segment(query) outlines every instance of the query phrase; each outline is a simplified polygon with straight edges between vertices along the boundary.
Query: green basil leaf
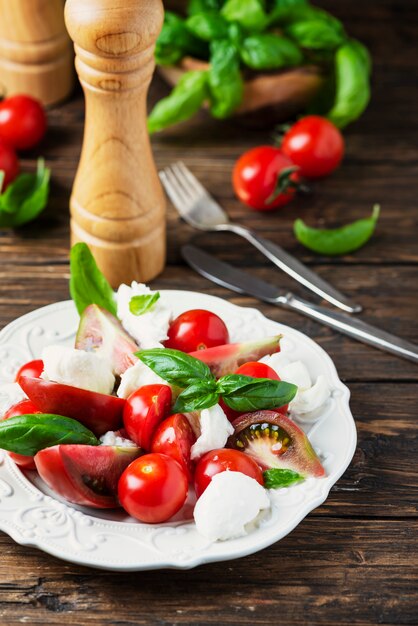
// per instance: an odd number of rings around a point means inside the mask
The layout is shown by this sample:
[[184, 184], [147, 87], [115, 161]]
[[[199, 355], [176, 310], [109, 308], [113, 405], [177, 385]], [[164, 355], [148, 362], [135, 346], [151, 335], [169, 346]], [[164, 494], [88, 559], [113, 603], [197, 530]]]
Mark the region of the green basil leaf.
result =
[[93, 256], [88, 246], [84, 243], [77, 243], [72, 248], [70, 254], [70, 269], [71, 273], [69, 286], [71, 296], [80, 315], [89, 304], [95, 304], [115, 315], [117, 311], [114, 291], [104, 276], [99, 269]]
[[210, 110], [213, 116], [220, 119], [230, 116], [234, 110], [238, 107], [242, 100], [243, 94], [243, 81], [241, 76], [240, 67], [239, 55], [234, 44], [227, 40], [220, 40], [211, 42], [211, 56], [210, 60], [211, 66], [209, 73], [209, 84], [211, 105]]
[[295, 397], [297, 390], [296, 385], [282, 381], [267, 379], [249, 377], [237, 375], [230, 375], [221, 378], [218, 382], [218, 389], [221, 394], [225, 404], [234, 410], [242, 412], [248, 412], [265, 409], [265, 410], [277, 408], [289, 403]]
[[294, 232], [297, 239], [300, 243], [309, 249], [319, 254], [330, 256], [343, 255], [354, 251], [360, 248], [369, 240], [373, 233], [379, 216], [380, 207], [376, 204], [373, 209], [372, 215], [368, 218], [357, 220], [340, 228], [332, 229], [318, 229], [307, 226], [301, 219], [296, 220], [294, 224]]
[[208, 72], [202, 71], [191, 71], [185, 73], [181, 78], [169, 96], [159, 101], [153, 109], [148, 118], [148, 129], [151, 134], [177, 123], [187, 120], [191, 117], [198, 111], [209, 95], [208, 88]]
[[130, 299], [129, 308], [130, 312], [137, 316], [141, 315], [151, 310], [159, 299], [160, 295], [159, 291], [151, 294], [146, 294], [134, 296]]
[[226, 0], [189, 0], [187, 8], [187, 15], [193, 15], [209, 11], [219, 11], [222, 7]]
[[[305, 2], [298, 2], [298, 0], [276, 0], [276, 6], [272, 11], [270, 15], [270, 23], [276, 23], [284, 26], [298, 22], [316, 21], [320, 20], [327, 23], [333, 27], [334, 31], [340, 32], [340, 34], [344, 34], [344, 28], [342, 22], [326, 11], [312, 6]], [[283, 3], [287, 4], [286, 8]]]
[[137, 357], [164, 380], [171, 384], [184, 389], [190, 385], [204, 381], [213, 381], [214, 377], [207, 365], [200, 360], [178, 350], [158, 348], [143, 350], [136, 353]]
[[187, 19], [186, 24], [187, 27], [190, 32], [197, 37], [207, 42], [217, 39], [222, 39], [228, 37], [228, 23], [219, 13], [211, 12], [205, 12], [193, 15]]
[[242, 61], [249, 67], [255, 70], [267, 70], [300, 65], [303, 60], [303, 54], [296, 44], [289, 39], [271, 33], [253, 35], [244, 39], [240, 51]]
[[185, 21], [179, 16], [166, 10], [163, 27], [156, 43], [155, 54], [156, 62], [161, 65], [175, 65], [183, 56], [188, 55], [200, 57], [203, 54], [208, 54], [207, 47], [202, 42], [195, 38], [186, 26]]
[[173, 408], [173, 412], [177, 413], [188, 412], [205, 409], [215, 405], [219, 399], [219, 394], [216, 389], [216, 380], [211, 381], [204, 381], [193, 384], [188, 387], [178, 396]]
[[34, 220], [43, 210], [46, 206], [48, 201], [50, 184], [50, 169], [46, 168], [43, 159], [38, 159], [37, 173], [25, 173], [18, 176], [7, 188], [0, 196], [0, 227], [12, 228], [21, 226]]
[[238, 22], [242, 27], [251, 32], [259, 32], [265, 29], [269, 20], [264, 8], [264, 2], [261, 0], [227, 0], [221, 11], [221, 15], [228, 21], [233, 22]]
[[302, 481], [305, 479], [302, 475], [295, 471], [288, 469], [271, 468], [263, 472], [264, 484], [265, 489], [274, 489], [286, 487]]
[[345, 42], [345, 35], [330, 22], [320, 19], [297, 22], [286, 27], [286, 34], [294, 40], [303, 48], [315, 50], [328, 50], [332, 51]]
[[99, 442], [93, 433], [76, 420], [66, 417], [50, 414], [30, 414], [10, 418], [0, 422], [0, 448], [26, 456], [33, 456], [42, 449], [60, 444], [73, 444], [98, 445]]
[[295, 14], [301, 9], [303, 9], [308, 6], [307, 0], [274, 0], [271, 7], [270, 11], [269, 20], [270, 22], [281, 21], [285, 21], [294, 18]]
[[370, 83], [369, 79], [371, 68], [371, 63], [369, 54], [365, 47], [359, 42], [351, 40], [338, 49], [335, 55], [335, 100], [333, 105], [327, 116], [337, 127], [343, 128], [361, 115], [369, 103], [370, 97]]

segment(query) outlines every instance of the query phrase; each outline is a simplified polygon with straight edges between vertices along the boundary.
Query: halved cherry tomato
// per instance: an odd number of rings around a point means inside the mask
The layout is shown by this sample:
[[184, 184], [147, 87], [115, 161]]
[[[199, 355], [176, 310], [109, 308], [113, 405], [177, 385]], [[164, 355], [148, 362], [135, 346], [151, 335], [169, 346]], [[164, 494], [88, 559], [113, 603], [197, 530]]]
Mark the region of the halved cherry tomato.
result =
[[[29, 400], [21, 400], [21, 401], [9, 408], [6, 412], [3, 417], [4, 420], [14, 417], [24, 415], [40, 413], [37, 407]], [[8, 451], [8, 454], [15, 463], [23, 469], [31, 470], [35, 469], [34, 456], [27, 456]]]
[[185, 470], [190, 481], [193, 471], [193, 463], [191, 460], [191, 446], [196, 442], [196, 437], [186, 417], [182, 414], [174, 414], [161, 422], [154, 434], [151, 445], [152, 452], [165, 454], [173, 458], [180, 463]]
[[119, 500], [123, 507], [130, 515], [143, 522], [150, 523], [156, 523], [165, 522], [181, 509], [186, 500], [188, 492], [188, 481], [186, 473], [179, 463], [169, 456], [156, 453], [152, 453], [143, 456], [131, 463], [123, 473], [119, 481], [118, 490]]
[[34, 378], [40, 378], [44, 370], [44, 365], [43, 360], [37, 359], [28, 362], [22, 365], [16, 374], [15, 381], [18, 382], [20, 377], [23, 376]]
[[170, 414], [172, 399], [172, 393], [171, 389], [168, 385], [158, 384], [146, 385], [133, 392], [127, 399], [123, 414], [123, 422], [129, 438], [139, 446], [145, 450], [150, 450], [152, 437], [159, 423]]
[[4, 191], [9, 184], [15, 179], [19, 172], [19, 162], [16, 154], [13, 148], [6, 143], [0, 139], [0, 172], [4, 172], [4, 178], [3, 183], [1, 189]]
[[0, 137], [5, 141], [18, 150], [26, 150], [31, 148], [38, 144], [45, 134], [47, 125], [45, 112], [43, 106], [38, 100], [26, 95], [16, 95], [4, 99], [0, 104]]
[[120, 398], [46, 380], [39, 378], [33, 378], [25, 376], [21, 376], [18, 381], [22, 389], [38, 408], [41, 412], [60, 415], [76, 419], [92, 431], [98, 437], [110, 430], [115, 431], [121, 426], [123, 411], [126, 401]]
[[224, 448], [207, 452], [199, 461], [196, 467], [195, 476], [195, 491], [198, 498], [201, 496], [215, 475], [225, 471], [231, 471], [240, 472], [254, 479], [262, 485], [264, 484], [262, 471], [256, 462], [249, 456], [236, 450]]
[[[259, 211], [269, 211], [284, 206], [290, 202], [294, 196], [299, 178], [299, 173], [295, 171], [292, 172], [292, 168], [297, 169], [294, 164], [278, 147], [264, 145], [252, 149], [244, 153], [236, 162], [233, 171], [233, 185], [235, 193], [239, 199], [248, 206]], [[276, 193], [279, 189], [281, 181], [283, 191]]]
[[187, 353], [218, 346], [229, 343], [229, 335], [227, 327], [221, 318], [217, 315], [209, 311], [201, 309], [196, 309], [187, 311], [178, 316], [170, 325], [168, 332], [168, 338], [165, 342], [165, 347], [180, 350]]
[[328, 120], [322, 117], [312, 115], [303, 118], [295, 123], [285, 134], [281, 147], [283, 153], [292, 160], [294, 164], [298, 166], [300, 175], [309, 178], [317, 178], [329, 175], [339, 166], [344, 154], [344, 140], [340, 131]]

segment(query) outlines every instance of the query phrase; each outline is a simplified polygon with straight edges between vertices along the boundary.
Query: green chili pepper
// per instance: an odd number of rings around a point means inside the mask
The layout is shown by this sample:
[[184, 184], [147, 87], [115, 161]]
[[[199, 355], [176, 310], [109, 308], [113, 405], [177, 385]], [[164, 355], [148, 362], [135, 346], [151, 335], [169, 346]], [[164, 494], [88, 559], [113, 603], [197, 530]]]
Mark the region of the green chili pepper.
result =
[[333, 229], [318, 229], [307, 226], [301, 219], [297, 219], [294, 223], [294, 232], [297, 239], [300, 243], [309, 249], [319, 254], [328, 256], [343, 255], [354, 251], [361, 247], [369, 240], [373, 233], [379, 216], [380, 209], [379, 205], [375, 205], [373, 209], [372, 215], [368, 218], [358, 220], [339, 228]]

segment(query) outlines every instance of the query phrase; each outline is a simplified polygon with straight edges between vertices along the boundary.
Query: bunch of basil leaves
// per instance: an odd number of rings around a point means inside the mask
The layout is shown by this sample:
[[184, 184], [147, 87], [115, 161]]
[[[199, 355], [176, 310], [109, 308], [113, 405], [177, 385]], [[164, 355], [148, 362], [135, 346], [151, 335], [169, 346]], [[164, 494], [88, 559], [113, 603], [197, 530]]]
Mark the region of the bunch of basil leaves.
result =
[[163, 27], [156, 46], [156, 62], [161, 65], [176, 65], [186, 56], [209, 62], [209, 69], [188, 71], [184, 74], [169, 96], [159, 101], [151, 112], [148, 121], [149, 132], [153, 133], [192, 117], [203, 105], [207, 105], [212, 115], [220, 119], [228, 117], [238, 108], [243, 98], [243, 72], [265, 72], [313, 63], [322, 67], [328, 78], [322, 92], [312, 104], [310, 112], [325, 115], [341, 128], [358, 118], [367, 106], [370, 96], [370, 78], [371, 64], [368, 52], [362, 44], [348, 37], [341, 22], [327, 12], [313, 6], [306, 0], [189, 0], [186, 18], [167, 11]]

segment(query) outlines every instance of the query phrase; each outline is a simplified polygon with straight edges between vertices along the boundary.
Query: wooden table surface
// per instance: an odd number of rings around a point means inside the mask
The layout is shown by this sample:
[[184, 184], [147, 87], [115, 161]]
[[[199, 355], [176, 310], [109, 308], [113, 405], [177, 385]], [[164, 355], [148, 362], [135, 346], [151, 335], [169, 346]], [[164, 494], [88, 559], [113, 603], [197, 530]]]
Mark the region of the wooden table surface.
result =
[[[333, 488], [326, 503], [313, 512], [287, 538], [257, 554], [236, 561], [202, 566], [194, 570], [120, 574], [96, 571], [59, 561], [34, 549], [18, 546], [6, 535], [0, 534], [0, 623], [6, 625], [29, 624], [126, 625], [130, 624], [181, 625], [351, 624], [418, 624], [418, 579], [417, 366], [352, 341], [303, 318], [217, 288], [191, 271], [181, 260], [178, 248], [194, 234], [168, 209], [168, 266], [153, 284], [153, 288], [183, 288], [215, 294], [244, 306], [258, 306], [267, 316], [293, 326], [312, 337], [329, 353], [352, 394], [351, 405], [358, 429], [358, 447], [349, 469]], [[418, 343], [418, 240], [417, 217], [418, 175], [418, 4], [413, 0], [370, 0], [363, 2], [325, 0], [320, 4], [342, 18], [349, 32], [369, 45], [374, 59], [373, 100], [366, 114], [346, 132], [347, 154], [342, 168], [332, 177], [315, 185], [313, 194], [272, 215], [251, 213], [232, 196], [230, 174], [233, 162], [243, 150], [268, 139], [268, 133], [251, 131], [234, 123], [216, 123], [205, 116], [153, 139], [156, 162], [160, 168], [181, 157], [224, 205], [232, 217], [272, 238], [364, 306], [367, 320]], [[71, 101], [49, 112], [50, 130], [42, 151], [53, 172], [51, 204], [38, 222], [15, 233], [0, 231], [0, 328], [30, 310], [68, 297], [68, 200], [80, 150], [83, 127], [83, 97], [78, 91]], [[382, 214], [375, 236], [360, 252], [332, 261], [313, 256], [296, 243], [290, 226], [297, 215], [313, 223], [335, 224], [368, 215], [374, 202], [381, 202]], [[290, 286], [290, 282], [239, 239], [206, 235], [206, 245], [256, 275]], [[156, 77], [150, 95], [151, 102], [168, 90]], [[23, 165], [33, 167], [35, 158], [26, 158]]]

